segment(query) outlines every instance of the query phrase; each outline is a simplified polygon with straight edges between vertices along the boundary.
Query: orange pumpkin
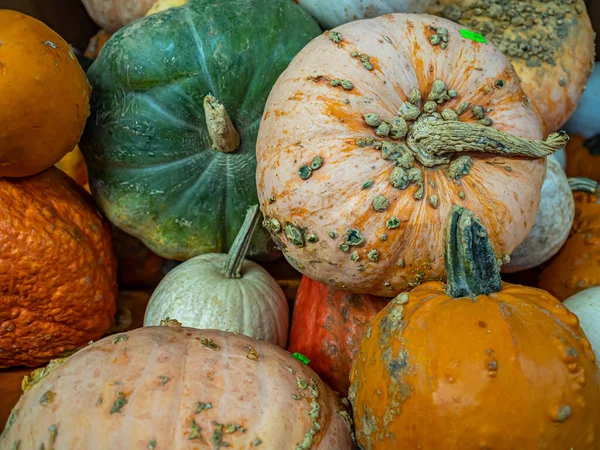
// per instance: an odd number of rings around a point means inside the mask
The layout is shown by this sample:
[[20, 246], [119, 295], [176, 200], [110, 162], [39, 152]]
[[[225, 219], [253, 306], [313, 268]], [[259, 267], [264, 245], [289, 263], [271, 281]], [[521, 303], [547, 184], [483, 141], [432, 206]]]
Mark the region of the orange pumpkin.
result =
[[584, 139], [581, 135], [573, 135], [567, 145], [566, 150], [567, 159], [566, 168], [567, 175], [570, 177], [579, 177], [588, 178], [600, 182], [600, 134], [588, 139]]
[[[537, 114], [527, 106], [519, 81], [509, 61], [495, 47], [461, 38], [459, 26], [437, 16], [397, 14], [346, 24], [313, 40], [297, 56], [275, 84], [268, 100], [257, 140], [257, 185], [266, 227], [291, 264], [311, 278], [343, 290], [387, 296], [429, 280], [444, 279], [442, 224], [454, 202], [474, 210], [488, 228], [497, 255], [510, 254], [523, 240], [534, 223], [545, 172], [545, 158], [534, 158], [557, 151], [567, 141], [563, 134], [552, 135], [547, 142], [526, 140], [542, 138]], [[439, 31], [447, 41], [447, 46], [432, 46], [432, 36]]]
[[90, 188], [88, 182], [87, 166], [86, 165], [78, 145], [73, 150], [65, 155], [59, 162], [55, 164], [56, 167], [64, 172], [79, 185], [85, 188], [87, 192], [90, 192]]
[[600, 373], [590, 344], [580, 327], [576, 316], [549, 294], [539, 289], [501, 283], [499, 268], [486, 230], [470, 211], [455, 206], [449, 217], [446, 235], [446, 262], [448, 266], [448, 284], [431, 282], [399, 295], [371, 321], [353, 367], [350, 392], [358, 443], [367, 450], [409, 449], [436, 450], [443, 449], [544, 449], [551, 450], [600, 448]]
[[350, 368], [356, 356], [367, 325], [371, 320], [387, 303], [389, 299], [363, 294], [353, 294], [337, 290], [303, 276], [295, 300], [288, 348], [289, 352], [299, 352], [310, 359], [310, 365], [329, 386], [344, 396], [348, 394]]
[[89, 195], [58, 169], [51, 168], [35, 176], [15, 179], [0, 178], [0, 249], [0, 367], [19, 366], [36, 366], [100, 337], [111, 325], [116, 307], [116, 263], [108, 224], [99, 213]]
[[538, 287], [549, 292], [562, 301], [583, 290], [600, 285], [600, 206], [598, 185], [595, 181], [582, 179], [570, 179], [570, 184], [575, 193], [575, 217], [571, 233], [565, 244], [557, 254], [541, 272]]
[[123, 27], [134, 21], [143, 17], [152, 6], [156, 0], [81, 0], [90, 16], [99, 27], [110, 33], [114, 33]]
[[101, 51], [104, 46], [113, 35], [105, 30], [101, 30], [91, 38], [85, 51], [84, 56], [88, 58], [93, 60], [97, 59]]
[[594, 41], [594, 31], [583, 0], [494, 0], [484, 1], [462, 0], [435, 0], [429, 11], [449, 19], [469, 29], [482, 34], [508, 56], [522, 82], [523, 89], [542, 122], [544, 136], [559, 129], [569, 118], [575, 110], [593, 68], [595, 52]]
[[0, 10], [0, 176], [19, 177], [36, 174], [52, 166], [75, 147], [83, 131], [89, 111], [90, 88], [85, 75], [69, 46], [61, 37], [40, 21], [12, 10]]

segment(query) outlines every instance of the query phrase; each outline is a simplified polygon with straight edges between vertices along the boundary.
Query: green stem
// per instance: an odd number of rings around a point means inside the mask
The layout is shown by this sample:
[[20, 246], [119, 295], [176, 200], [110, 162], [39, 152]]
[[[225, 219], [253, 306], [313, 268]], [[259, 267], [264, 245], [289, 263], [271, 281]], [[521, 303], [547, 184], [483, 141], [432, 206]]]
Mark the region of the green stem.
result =
[[584, 178], [569, 178], [568, 181], [570, 187], [573, 192], [585, 192], [591, 194], [596, 194], [600, 193], [600, 185], [595, 181], [590, 179]]
[[446, 293], [453, 298], [469, 297], [474, 299], [480, 295], [487, 295], [501, 290], [500, 269], [486, 230], [470, 210], [454, 205], [446, 221], [444, 258], [448, 277]]
[[227, 278], [241, 278], [241, 269], [255, 230], [261, 216], [258, 204], [249, 208], [244, 221], [229, 252], [223, 272]]

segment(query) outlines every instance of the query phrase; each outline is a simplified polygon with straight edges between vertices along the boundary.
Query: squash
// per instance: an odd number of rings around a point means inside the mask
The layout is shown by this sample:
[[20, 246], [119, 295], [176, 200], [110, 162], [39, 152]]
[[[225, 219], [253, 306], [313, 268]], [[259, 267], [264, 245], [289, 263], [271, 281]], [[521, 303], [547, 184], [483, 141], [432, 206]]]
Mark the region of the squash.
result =
[[78, 146], [76, 146], [73, 150], [65, 155], [55, 166], [56, 167], [64, 172], [80, 186], [84, 187], [86, 191], [90, 192], [88, 181], [87, 170], [83, 156]]
[[115, 300], [117, 291], [115, 258], [108, 224], [98, 212], [89, 195], [58, 169], [51, 168], [35, 176], [15, 179], [0, 178], [0, 216], [4, 218], [0, 223], [0, 367], [20, 366], [37, 366], [101, 336], [111, 325], [116, 307]]
[[104, 46], [113, 35], [105, 30], [101, 30], [91, 38], [85, 51], [84, 54], [85, 57], [93, 60], [97, 59], [101, 51]]
[[442, 16], [483, 35], [509, 57], [522, 82], [523, 89], [540, 118], [544, 136], [559, 129], [574, 112], [593, 68], [595, 52], [594, 31], [583, 0], [435, 0], [428, 12]]
[[[600, 182], [600, 133], [599, 133], [585, 140], [581, 135], [574, 135], [567, 145], [566, 149], [567, 155], [567, 165], [566, 169], [568, 177], [579, 177], [588, 178]], [[600, 125], [597, 127], [600, 129]]]
[[152, 6], [156, 0], [81, 0], [84, 6], [90, 16], [99, 27], [105, 30], [109, 33], [114, 33], [123, 27], [143, 17]]
[[147, 13], [146, 15], [152, 15], [170, 8], [181, 6], [187, 3], [189, 0], [156, 0], [156, 1]]
[[540, 265], [548, 260], [558, 252], [568, 238], [573, 223], [574, 213], [574, 205], [573, 196], [565, 173], [556, 159], [552, 155], [547, 158], [547, 169], [545, 181], [542, 187], [540, 204], [533, 227], [525, 239], [510, 256], [510, 261], [502, 267], [502, 271], [508, 273], [526, 270]]
[[466, 208], [454, 206], [447, 221], [445, 241], [445, 255], [449, 283], [431, 282], [399, 295], [375, 317], [368, 328], [352, 370], [350, 394], [358, 443], [365, 449], [418, 449], [427, 450], [450, 449], [596, 449], [600, 447], [600, 375], [593, 351], [575, 315], [548, 293], [537, 289], [503, 283], [489, 236], [479, 220]]
[[145, 314], [144, 326], [158, 325], [167, 317], [175, 317], [185, 326], [199, 328], [217, 329], [239, 333], [285, 347], [287, 342], [289, 323], [289, 314], [288, 305], [284, 292], [266, 270], [255, 263], [244, 259], [260, 216], [259, 207], [255, 205], [249, 209], [236, 240], [228, 254], [209, 254], [201, 255], [185, 262], [170, 272], [154, 291]]
[[96, 450], [123, 449], [187, 449], [198, 448], [273, 449], [352, 450], [352, 441], [348, 428], [350, 418], [339, 400], [312, 370], [275, 345], [227, 332], [170, 326], [142, 328], [106, 338], [81, 350], [63, 362], [25, 382], [26, 391], [18, 402], [0, 442], [1, 448], [37, 449], [41, 448], [78, 449], [83, 441]]
[[574, 112], [565, 125], [565, 129], [569, 134], [580, 135], [585, 139], [589, 139], [600, 132], [600, 112], [598, 106], [600, 99], [600, 65], [596, 65], [593, 70], [585, 89]]
[[545, 266], [540, 275], [538, 287], [549, 292], [560, 300], [563, 301], [581, 291], [593, 287], [600, 286], [600, 206], [598, 185], [595, 181], [577, 178], [568, 180], [574, 192], [575, 206], [575, 216], [571, 233], [565, 244], [554, 258]]
[[0, 177], [22, 177], [36, 174], [52, 166], [75, 147], [83, 131], [89, 108], [90, 87], [79, 63], [66, 41], [40, 21], [19, 12], [0, 9], [0, 116]]
[[[187, 4], [152, 15], [114, 35], [88, 72], [94, 88], [92, 113], [81, 146], [88, 165], [93, 195], [109, 220], [124, 231], [140, 239], [153, 251], [164, 258], [184, 261], [200, 254], [228, 252], [249, 206], [257, 203], [255, 181], [255, 141], [260, 119], [269, 91], [276, 79], [299, 49], [319, 32], [318, 25], [306, 12], [289, 0], [227, 0], [216, 3], [208, 0], [193, 0]], [[268, 259], [278, 256], [266, 232], [261, 230], [255, 234], [248, 256], [255, 259]]]
[[297, 352], [309, 358], [311, 368], [331, 387], [342, 395], [347, 397], [349, 384], [349, 376], [352, 363], [356, 356], [367, 325], [371, 320], [387, 303], [389, 299], [369, 295], [353, 294], [337, 290], [303, 276], [296, 296], [288, 346], [290, 352]]
[[581, 291], [565, 300], [564, 305], [579, 318], [581, 327], [585, 333], [589, 340], [593, 349], [597, 359], [600, 357], [600, 286]]
[[[545, 172], [545, 156], [563, 147], [567, 139], [563, 134], [552, 134], [546, 142], [526, 140], [542, 138], [536, 113], [527, 106], [517, 76], [507, 59], [494, 47], [461, 38], [458, 25], [437, 16], [398, 14], [346, 24], [313, 40], [301, 51], [274, 86], [263, 115], [257, 143], [257, 180], [259, 197], [267, 228], [290, 263], [306, 276], [342, 290], [388, 297], [426, 281], [445, 278], [442, 251], [443, 220], [454, 203], [473, 209], [489, 229], [497, 256], [508, 255], [522, 242], [533, 225]], [[447, 39], [447, 48], [430, 44], [433, 35]]]

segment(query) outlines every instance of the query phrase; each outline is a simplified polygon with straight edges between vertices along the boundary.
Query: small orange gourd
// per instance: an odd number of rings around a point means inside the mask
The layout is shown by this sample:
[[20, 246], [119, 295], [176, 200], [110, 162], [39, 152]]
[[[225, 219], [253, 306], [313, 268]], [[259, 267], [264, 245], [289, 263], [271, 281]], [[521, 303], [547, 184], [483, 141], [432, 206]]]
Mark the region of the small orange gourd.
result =
[[588, 139], [584, 139], [582, 135], [570, 135], [571, 138], [566, 147], [566, 172], [569, 177], [579, 177], [588, 178], [600, 183], [600, 133]]

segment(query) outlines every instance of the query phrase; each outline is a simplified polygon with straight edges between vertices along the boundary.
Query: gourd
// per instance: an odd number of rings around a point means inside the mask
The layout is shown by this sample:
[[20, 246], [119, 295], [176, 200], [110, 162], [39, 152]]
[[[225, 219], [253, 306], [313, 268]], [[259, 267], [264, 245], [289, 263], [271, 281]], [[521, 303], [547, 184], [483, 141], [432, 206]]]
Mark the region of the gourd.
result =
[[[508, 60], [494, 47], [461, 38], [458, 25], [437, 16], [398, 14], [346, 24], [313, 40], [301, 51], [273, 87], [262, 118], [257, 144], [257, 181], [260, 204], [269, 232], [290, 263], [308, 277], [342, 290], [388, 297], [425, 281], [445, 278], [442, 250], [443, 220], [454, 203], [473, 209], [489, 230], [497, 256], [508, 255], [524, 240], [534, 223], [545, 172], [545, 156], [563, 147], [567, 139], [563, 133], [553, 134], [544, 143], [536, 114], [527, 105], [517, 77]], [[446, 39], [445, 46], [431, 45], [432, 36]]]
[[598, 199], [599, 188], [597, 182], [587, 179], [576, 178], [568, 180], [574, 193], [575, 207], [575, 216], [570, 236], [559, 252], [543, 269], [540, 275], [538, 286], [563, 301], [581, 291], [593, 287], [600, 286], [600, 203]]
[[84, 187], [86, 191], [90, 192], [88, 181], [87, 170], [83, 156], [78, 146], [76, 146], [73, 150], [65, 155], [55, 166], [56, 167], [64, 172], [80, 186]]
[[[270, 88], [299, 49], [320, 32], [317, 24], [306, 12], [289, 0], [227, 0], [216, 3], [208, 0], [193, 0], [184, 5], [149, 16], [115, 33], [87, 73], [94, 88], [92, 111], [81, 145], [88, 167], [93, 195], [108, 219], [124, 231], [142, 240], [147, 247], [164, 258], [184, 261], [200, 254], [225, 252], [229, 250], [242, 223], [247, 207], [257, 203], [255, 180], [255, 145], [259, 122]], [[266, 232], [259, 229], [249, 250], [249, 258], [270, 259], [278, 256]]]
[[533, 227], [525, 239], [510, 256], [510, 261], [502, 267], [502, 271], [508, 273], [526, 270], [540, 265], [548, 260], [558, 252], [568, 238], [573, 223], [574, 213], [574, 205], [573, 196], [565, 173], [556, 159], [552, 155], [547, 158], [547, 169], [545, 181], [542, 187], [540, 204]]
[[21, 13], [10, 10], [0, 10], [0, 40], [1, 44], [0, 69], [0, 162], [0, 177], [20, 177], [34, 175], [52, 166], [75, 147], [82, 133], [89, 110], [90, 87], [78, 61], [66, 41], [40, 21]]
[[98, 450], [125, 448], [174, 449], [195, 448], [276, 449], [349, 450], [353, 448], [349, 429], [350, 418], [339, 400], [311, 369], [277, 346], [240, 335], [214, 330], [202, 330], [172, 326], [146, 327], [108, 337], [88, 346], [44, 373], [38, 373], [25, 383], [26, 390], [16, 406], [0, 441], [1, 448], [39, 449], [43, 444], [45, 448], [76, 449], [85, 441], [88, 448]]
[[600, 132], [600, 112], [597, 105], [600, 98], [600, 66], [595, 66], [587, 83], [585, 90], [581, 96], [575, 110], [565, 125], [565, 129], [569, 134], [580, 135], [586, 139], [591, 138]]
[[346, 397], [348, 392], [350, 370], [369, 322], [387, 303], [389, 299], [363, 294], [354, 294], [337, 290], [304, 276], [301, 281], [295, 300], [288, 349], [291, 353], [298, 352], [309, 358], [311, 368], [334, 390]]
[[287, 342], [289, 323], [289, 314], [288, 305], [284, 292], [266, 270], [255, 263], [244, 259], [257, 224], [260, 218], [260, 212], [257, 205], [250, 208], [237, 238], [228, 254], [207, 254], [198, 256], [178, 266], [166, 276], [153, 293], [146, 311], [144, 321], [145, 326], [159, 325], [161, 321], [167, 317], [176, 317], [185, 326], [203, 329], [217, 329], [239, 333], [285, 347]]
[[110, 33], [114, 33], [123, 27], [143, 17], [152, 6], [156, 0], [81, 0], [90, 16], [99, 27]]
[[66, 175], [56, 168], [51, 168], [35, 176], [16, 179], [0, 178], [0, 216], [4, 218], [0, 223], [0, 348], [0, 368], [15, 366], [38, 366], [101, 336], [111, 325], [116, 308], [115, 301], [117, 292], [116, 265], [108, 223], [102, 218], [89, 195]]
[[578, 317], [581, 327], [589, 340], [597, 359], [600, 355], [600, 286], [581, 291], [564, 301], [565, 306]]
[[397, 448], [432, 450], [436, 449], [483, 448], [506, 450], [519, 448], [556, 450], [568, 448], [596, 449], [600, 444], [600, 373], [590, 344], [580, 327], [577, 317], [551, 295], [538, 289], [503, 283], [488, 233], [473, 213], [462, 207], [454, 206], [448, 218], [445, 237], [445, 258], [448, 269], [448, 283], [431, 282], [399, 295], [374, 318], [368, 329], [353, 367], [349, 397], [352, 402], [357, 441], [362, 447], [373, 450]]
[[[566, 169], [568, 177], [577, 177], [588, 178], [600, 182], [600, 133], [599, 133], [585, 140], [581, 135], [573, 135], [566, 147], [567, 157], [567, 162]], [[597, 127], [600, 129], [600, 125]]]
[[544, 136], [561, 128], [574, 112], [593, 68], [595, 52], [594, 31], [583, 0], [488, 0], [484, 1], [462, 0], [435, 0], [429, 9], [430, 13], [437, 14], [458, 23], [464, 28], [484, 35], [489, 42], [497, 46], [510, 60], [522, 82], [523, 89], [540, 119]]

